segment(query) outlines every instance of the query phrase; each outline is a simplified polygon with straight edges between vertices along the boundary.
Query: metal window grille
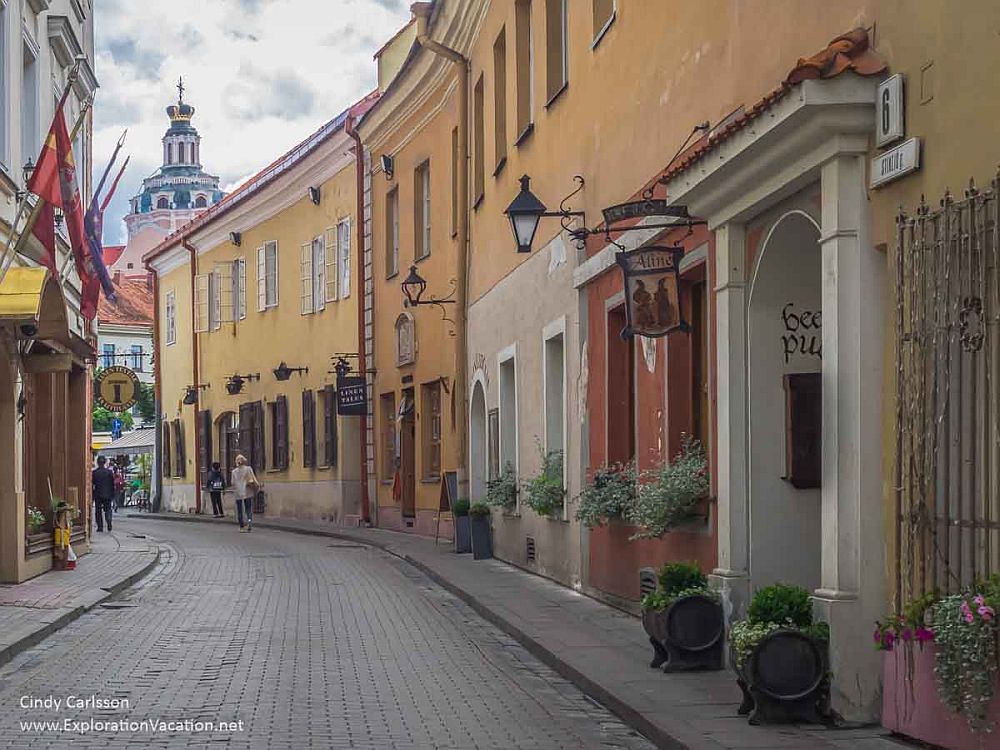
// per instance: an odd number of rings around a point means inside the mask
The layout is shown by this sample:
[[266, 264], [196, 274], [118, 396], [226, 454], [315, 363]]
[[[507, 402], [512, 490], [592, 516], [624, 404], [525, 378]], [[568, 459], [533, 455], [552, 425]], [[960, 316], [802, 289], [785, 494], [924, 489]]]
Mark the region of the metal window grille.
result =
[[528, 562], [532, 562], [536, 561], [536, 543], [534, 537], [527, 536], [526, 539], [526, 559]]
[[895, 267], [896, 310], [895, 519], [896, 606], [900, 607], [912, 598], [933, 590], [950, 592], [1000, 571], [1000, 325], [1000, 247], [996, 229], [1000, 223], [1000, 174], [987, 190], [977, 190], [972, 183], [959, 201], [947, 192], [935, 211], [922, 201], [914, 216], [899, 214]]

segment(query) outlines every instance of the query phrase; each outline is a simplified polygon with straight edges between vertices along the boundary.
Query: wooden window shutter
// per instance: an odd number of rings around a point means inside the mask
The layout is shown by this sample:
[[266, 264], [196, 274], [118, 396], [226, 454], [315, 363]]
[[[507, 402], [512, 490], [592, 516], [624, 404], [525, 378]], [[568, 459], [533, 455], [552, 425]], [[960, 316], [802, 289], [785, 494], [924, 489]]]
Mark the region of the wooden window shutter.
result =
[[325, 229], [324, 236], [325, 284], [325, 302], [331, 302], [337, 300], [339, 279], [338, 272], [337, 238], [337, 230], [335, 226]]
[[264, 311], [266, 308], [266, 274], [265, 251], [264, 245], [256, 249], [257, 255], [257, 307], [258, 311]]
[[199, 445], [198, 456], [198, 473], [203, 486], [204, 486], [208, 470], [212, 461], [212, 418], [210, 410], [203, 410], [198, 412], [198, 420], [197, 425]]
[[314, 312], [313, 293], [313, 265], [312, 246], [311, 242], [306, 242], [301, 244], [300, 251], [300, 278], [301, 282], [300, 297], [301, 302], [300, 313], [304, 315]]
[[195, 276], [194, 283], [194, 329], [196, 333], [207, 332], [209, 325], [209, 313], [210, 295], [209, 276], [206, 274], [200, 274]]
[[183, 424], [183, 420], [177, 419], [174, 423], [175, 451], [175, 476], [180, 477], [184, 477], [186, 464], [185, 445]]
[[163, 476], [170, 476], [173, 472], [172, 456], [171, 429], [169, 421], [165, 421], [162, 426], [161, 451], [162, 466], [164, 467]]
[[239, 452], [253, 465], [252, 461], [254, 442], [254, 419], [255, 415], [252, 403], [244, 403], [239, 406]]
[[267, 463], [266, 463], [264, 405], [262, 401], [253, 402], [253, 411], [254, 415], [253, 424], [253, 449], [251, 462], [255, 472], [265, 472]]
[[288, 442], [288, 415], [287, 400], [285, 396], [279, 395], [276, 400], [275, 417], [276, 415], [276, 464], [275, 468], [283, 470], [288, 468], [289, 447]]
[[316, 455], [315, 446], [315, 418], [314, 397], [313, 390], [303, 390], [302, 397], [303, 454], [303, 467], [314, 467]]
[[326, 465], [332, 467], [336, 465], [338, 452], [337, 433], [336, 392], [334, 386], [328, 384], [324, 389], [324, 455]]
[[822, 387], [822, 373], [795, 373], [782, 376], [785, 393], [786, 421], [785, 437], [786, 441], [786, 480], [798, 489], [817, 488], [821, 486]]

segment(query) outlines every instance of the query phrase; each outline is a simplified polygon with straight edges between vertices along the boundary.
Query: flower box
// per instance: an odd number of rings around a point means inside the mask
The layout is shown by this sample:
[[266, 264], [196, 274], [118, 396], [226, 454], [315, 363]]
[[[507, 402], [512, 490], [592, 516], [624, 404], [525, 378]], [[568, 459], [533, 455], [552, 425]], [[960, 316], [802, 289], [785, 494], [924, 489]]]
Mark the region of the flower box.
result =
[[[939, 699], [934, 671], [936, 648], [931, 644], [920, 645], [911, 642], [896, 644], [892, 650], [883, 652], [883, 688], [882, 723], [887, 729], [921, 741], [955, 750], [985, 750], [997, 747], [998, 740], [996, 732], [974, 732], [961, 714], [952, 711]], [[987, 717], [1000, 727], [1000, 684], [988, 709]]]
[[723, 643], [724, 619], [720, 601], [710, 596], [694, 594], [677, 598], [662, 610], [643, 610], [642, 623], [656, 654], [650, 666], [668, 672], [695, 670], [717, 670], [723, 667]]

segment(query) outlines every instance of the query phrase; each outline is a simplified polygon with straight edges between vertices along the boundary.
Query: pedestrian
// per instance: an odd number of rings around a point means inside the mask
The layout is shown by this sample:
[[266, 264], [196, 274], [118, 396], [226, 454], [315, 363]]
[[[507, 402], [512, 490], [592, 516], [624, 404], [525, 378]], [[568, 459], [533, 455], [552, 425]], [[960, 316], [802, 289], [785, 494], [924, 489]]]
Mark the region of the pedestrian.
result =
[[[235, 491], [236, 499], [237, 517], [241, 531], [252, 531], [252, 512], [253, 500], [259, 489], [259, 483], [251, 466], [247, 462], [243, 455], [236, 455], [236, 466], [232, 472], [232, 482]], [[246, 520], [246, 526], [244, 526], [244, 516]]]
[[223, 518], [222, 493], [225, 488], [225, 481], [219, 462], [213, 462], [207, 480], [207, 487], [210, 493], [214, 518]]
[[112, 531], [112, 514], [111, 505], [115, 492], [115, 474], [106, 467], [106, 459], [103, 455], [97, 458], [97, 467], [92, 472], [92, 490], [96, 508], [95, 517], [98, 532], [104, 532], [104, 523], [106, 520], [108, 532]]
[[114, 471], [114, 494], [113, 511], [117, 511], [119, 507], [124, 506], [124, 496], [125, 486], [124, 471], [121, 467], [115, 466]]

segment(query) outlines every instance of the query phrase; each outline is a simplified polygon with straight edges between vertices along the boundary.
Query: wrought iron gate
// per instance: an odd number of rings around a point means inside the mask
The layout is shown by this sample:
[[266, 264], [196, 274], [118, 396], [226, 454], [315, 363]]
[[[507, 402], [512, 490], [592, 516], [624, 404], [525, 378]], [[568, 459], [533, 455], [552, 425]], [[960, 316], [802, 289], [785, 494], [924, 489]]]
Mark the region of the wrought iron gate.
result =
[[935, 211], [922, 201], [914, 216], [899, 214], [896, 256], [896, 352], [895, 549], [897, 610], [911, 598], [936, 589], [946, 593], [1000, 571], [1000, 325], [1000, 283], [997, 227], [1000, 222], [1000, 174], [985, 191], [971, 185], [959, 201], [947, 192]]

